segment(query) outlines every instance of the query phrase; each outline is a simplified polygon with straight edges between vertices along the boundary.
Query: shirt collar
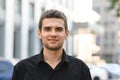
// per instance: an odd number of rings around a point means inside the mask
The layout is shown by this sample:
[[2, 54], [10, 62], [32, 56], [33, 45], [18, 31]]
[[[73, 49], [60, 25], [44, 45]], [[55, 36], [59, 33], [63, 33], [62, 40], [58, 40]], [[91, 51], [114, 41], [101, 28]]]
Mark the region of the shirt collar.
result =
[[[42, 62], [44, 62], [43, 53], [43, 48], [40, 53], [39, 55], [38, 53], [38, 57], [37, 55], [36, 60], [37, 66]], [[68, 57], [64, 49], [63, 48], [62, 57], [62, 62], [64, 62], [68, 64], [69, 60], [68, 61]]]

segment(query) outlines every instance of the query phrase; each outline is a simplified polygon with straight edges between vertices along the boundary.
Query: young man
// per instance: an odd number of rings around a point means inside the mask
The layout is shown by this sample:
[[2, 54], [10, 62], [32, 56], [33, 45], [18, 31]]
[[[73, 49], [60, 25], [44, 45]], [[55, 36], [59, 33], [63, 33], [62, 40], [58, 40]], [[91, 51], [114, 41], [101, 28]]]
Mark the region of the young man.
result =
[[91, 80], [91, 76], [88, 68], [84, 62], [71, 56], [68, 56], [63, 48], [64, 41], [66, 40], [69, 34], [69, 30], [68, 29], [66, 16], [61, 12], [57, 10], [46, 10], [41, 16], [39, 23], [38, 37], [42, 40], [43, 46], [43, 48], [40, 53], [29, 58], [23, 60], [16, 64], [14, 68], [14, 72], [13, 75], [12, 80]]

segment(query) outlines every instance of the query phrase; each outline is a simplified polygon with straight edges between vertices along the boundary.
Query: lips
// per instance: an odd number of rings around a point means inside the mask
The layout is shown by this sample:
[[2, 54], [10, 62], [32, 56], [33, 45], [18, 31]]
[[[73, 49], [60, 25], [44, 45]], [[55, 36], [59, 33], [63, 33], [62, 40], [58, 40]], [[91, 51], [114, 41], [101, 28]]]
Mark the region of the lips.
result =
[[54, 43], [58, 41], [57, 39], [49, 39], [50, 42]]

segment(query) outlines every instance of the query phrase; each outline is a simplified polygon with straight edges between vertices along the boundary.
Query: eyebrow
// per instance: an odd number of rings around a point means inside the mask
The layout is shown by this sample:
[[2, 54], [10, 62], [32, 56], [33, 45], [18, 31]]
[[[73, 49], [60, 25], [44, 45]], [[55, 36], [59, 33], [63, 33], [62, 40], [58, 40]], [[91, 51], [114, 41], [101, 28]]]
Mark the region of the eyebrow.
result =
[[[58, 26], [55, 28], [65, 28], [62, 26]], [[52, 27], [50, 26], [43, 26], [43, 28], [48, 27]]]

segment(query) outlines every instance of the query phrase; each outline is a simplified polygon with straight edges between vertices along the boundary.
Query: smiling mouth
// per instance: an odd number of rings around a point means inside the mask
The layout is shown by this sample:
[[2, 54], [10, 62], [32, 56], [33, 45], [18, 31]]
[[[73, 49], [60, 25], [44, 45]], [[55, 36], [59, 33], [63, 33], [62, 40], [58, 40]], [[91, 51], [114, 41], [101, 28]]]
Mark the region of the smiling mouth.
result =
[[49, 39], [50, 42], [55, 43], [59, 40], [53, 39]]

